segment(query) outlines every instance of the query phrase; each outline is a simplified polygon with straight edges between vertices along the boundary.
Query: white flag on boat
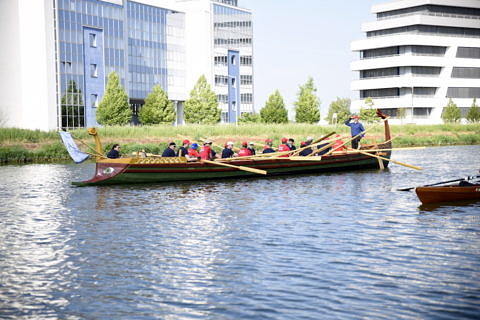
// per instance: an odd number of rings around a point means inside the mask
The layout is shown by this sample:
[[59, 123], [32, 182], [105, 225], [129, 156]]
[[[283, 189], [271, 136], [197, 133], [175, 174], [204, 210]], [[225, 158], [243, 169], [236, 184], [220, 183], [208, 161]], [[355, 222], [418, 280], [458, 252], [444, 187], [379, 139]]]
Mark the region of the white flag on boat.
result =
[[89, 158], [89, 155], [81, 151], [76, 144], [73, 139], [70, 133], [69, 132], [59, 131], [59, 133], [64, 144], [69, 154], [74, 161], [76, 163], [80, 163], [84, 161]]

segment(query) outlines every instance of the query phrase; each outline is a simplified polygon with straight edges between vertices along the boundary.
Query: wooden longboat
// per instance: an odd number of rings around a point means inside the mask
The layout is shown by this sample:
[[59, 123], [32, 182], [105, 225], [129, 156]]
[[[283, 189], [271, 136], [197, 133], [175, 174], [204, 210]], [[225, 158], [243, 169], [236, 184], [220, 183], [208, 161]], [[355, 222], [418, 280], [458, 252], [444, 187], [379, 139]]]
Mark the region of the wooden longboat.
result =
[[[95, 176], [89, 180], [72, 183], [78, 186], [87, 186], [117, 184], [150, 183], [232, 178], [243, 177], [264, 177], [254, 173], [213, 163], [197, 162], [187, 162], [185, 158], [142, 157], [131, 157], [115, 159], [97, 159]], [[249, 159], [236, 158], [227, 162], [229, 164], [268, 171], [266, 176], [303, 174], [310, 173], [380, 168], [388, 166], [389, 161], [383, 160], [360, 153], [345, 153], [340, 152], [322, 156], [320, 160], [297, 160], [292, 160], [287, 157]], [[360, 149], [366, 152], [370, 149], [391, 149], [392, 146], [388, 121], [384, 117], [385, 137], [385, 142], [374, 145], [365, 145]], [[389, 160], [392, 151], [386, 150], [379, 155]], [[97, 134], [93, 134], [97, 145], [97, 150], [101, 151], [101, 145]], [[376, 155], [378, 151], [370, 151], [371, 155]]]
[[440, 186], [424, 187], [418, 187], [414, 189], [420, 201], [424, 204], [437, 203], [458, 201], [469, 200], [480, 200], [480, 185], [475, 185], [465, 186], [457, 184], [453, 185]]

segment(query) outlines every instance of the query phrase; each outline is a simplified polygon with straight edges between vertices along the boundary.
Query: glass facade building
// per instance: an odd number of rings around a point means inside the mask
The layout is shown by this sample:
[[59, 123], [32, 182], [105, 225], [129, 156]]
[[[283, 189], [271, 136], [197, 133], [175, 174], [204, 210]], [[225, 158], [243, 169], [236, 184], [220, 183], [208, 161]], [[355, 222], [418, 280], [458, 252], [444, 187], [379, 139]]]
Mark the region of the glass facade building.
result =
[[[236, 122], [241, 114], [247, 112], [253, 112], [253, 68], [252, 63], [253, 49], [253, 37], [252, 16], [250, 12], [242, 9], [231, 7], [237, 5], [237, 1], [213, 1], [213, 31], [214, 59], [215, 89], [222, 112], [222, 122]], [[222, 5], [228, 4], [233, 6]]]
[[95, 116], [96, 108], [102, 97], [108, 74], [113, 71], [119, 74], [122, 84], [126, 89], [131, 100], [134, 115], [154, 85], [158, 84], [168, 93], [170, 80], [173, 84], [180, 85], [184, 84], [185, 72], [178, 63], [169, 68], [169, 62], [181, 61], [185, 54], [185, 47], [183, 43], [183, 34], [184, 14], [171, 10], [130, 1], [126, 1], [121, 5], [105, 1], [91, 0], [56, 0], [57, 54], [57, 93], [59, 104], [59, 128], [70, 128], [96, 125]]

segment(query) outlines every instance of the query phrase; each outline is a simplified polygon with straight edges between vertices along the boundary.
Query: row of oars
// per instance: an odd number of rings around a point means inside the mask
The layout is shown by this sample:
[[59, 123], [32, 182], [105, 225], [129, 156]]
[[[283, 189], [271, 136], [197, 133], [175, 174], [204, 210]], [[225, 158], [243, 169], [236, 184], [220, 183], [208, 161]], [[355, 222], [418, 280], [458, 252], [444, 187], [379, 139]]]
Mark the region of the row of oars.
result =
[[[248, 167], [233, 165], [231, 162], [250, 159], [257, 160], [278, 159], [294, 161], [309, 161], [307, 160], [318, 161], [323, 157], [314, 155], [318, 153], [332, 147], [335, 141], [327, 143], [326, 145], [324, 140], [336, 133], [332, 132], [316, 140], [309, 145], [295, 150], [271, 153], [250, 156], [230, 159], [222, 159], [218, 161], [202, 160], [203, 162], [223, 166], [234, 168], [259, 174], [268, 174], [265, 170], [256, 169]], [[360, 150], [358, 149], [345, 151], [350, 154], [357, 153], [372, 157], [377, 158], [381, 164], [380, 167], [383, 168], [383, 161], [387, 161], [410, 168], [417, 170], [422, 170], [422, 168], [417, 166], [412, 165], [384, 157], [377, 154], [380, 152], [396, 150], [417, 149], [422, 149], [425, 147], [417, 147], [413, 148], [396, 148], [380, 149]], [[365, 133], [375, 127], [375, 126], [370, 127], [370, 128], [347, 140], [338, 146], [330, 150], [322, 156], [329, 156], [331, 154]], [[325, 145], [315, 150], [307, 156], [296, 156], [303, 150], [317, 146], [323, 144]], [[389, 142], [394, 139], [391, 139], [383, 143], [384, 144]], [[389, 118], [382, 119], [382, 123]], [[375, 152], [376, 154], [372, 154], [371, 152]]]

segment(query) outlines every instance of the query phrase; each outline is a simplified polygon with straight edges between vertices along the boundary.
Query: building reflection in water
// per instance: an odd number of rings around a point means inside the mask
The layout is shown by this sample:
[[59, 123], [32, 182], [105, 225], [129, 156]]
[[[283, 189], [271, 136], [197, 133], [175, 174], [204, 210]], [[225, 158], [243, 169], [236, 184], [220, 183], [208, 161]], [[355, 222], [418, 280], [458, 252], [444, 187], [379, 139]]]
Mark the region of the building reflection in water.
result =
[[42, 165], [30, 165], [6, 172], [2, 172], [1, 180], [9, 182], [0, 186], [2, 207], [0, 210], [2, 218], [0, 232], [0, 265], [1, 275], [0, 298], [3, 314], [16, 316], [42, 314], [41, 318], [54, 318], [58, 316], [57, 311], [69, 304], [68, 299], [60, 292], [70, 287], [75, 267], [68, 262], [71, 248], [69, 242], [74, 232], [68, 210], [64, 206], [64, 202], [71, 191], [64, 188], [65, 181], [70, 180], [70, 173], [64, 166]]

